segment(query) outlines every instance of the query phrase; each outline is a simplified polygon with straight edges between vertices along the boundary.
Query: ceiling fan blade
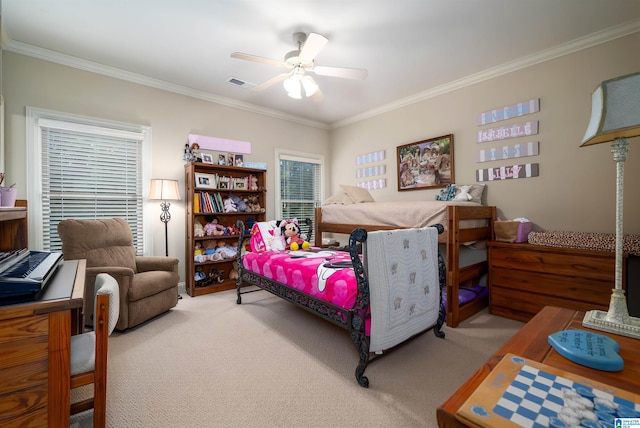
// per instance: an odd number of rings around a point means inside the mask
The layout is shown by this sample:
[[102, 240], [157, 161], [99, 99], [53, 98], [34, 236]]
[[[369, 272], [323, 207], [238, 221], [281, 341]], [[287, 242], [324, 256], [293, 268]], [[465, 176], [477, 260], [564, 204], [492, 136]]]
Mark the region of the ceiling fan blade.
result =
[[344, 78], [353, 79], [363, 80], [368, 76], [368, 71], [364, 69], [348, 68], [341, 67], [321, 66], [316, 66], [308, 70], [311, 71], [318, 75]]
[[287, 68], [289, 66], [285, 62], [257, 56], [238, 52], [231, 53], [232, 58], [244, 60], [271, 65], [279, 66]]
[[251, 92], [259, 92], [264, 90], [284, 80], [292, 74], [290, 73], [283, 73], [281, 74], [276, 76], [257, 86], [252, 89], [251, 88]]
[[319, 34], [315, 33], [310, 33], [307, 38], [300, 52], [299, 58], [302, 64], [308, 64], [312, 63], [317, 55], [324, 47], [327, 44], [328, 40], [327, 38]]

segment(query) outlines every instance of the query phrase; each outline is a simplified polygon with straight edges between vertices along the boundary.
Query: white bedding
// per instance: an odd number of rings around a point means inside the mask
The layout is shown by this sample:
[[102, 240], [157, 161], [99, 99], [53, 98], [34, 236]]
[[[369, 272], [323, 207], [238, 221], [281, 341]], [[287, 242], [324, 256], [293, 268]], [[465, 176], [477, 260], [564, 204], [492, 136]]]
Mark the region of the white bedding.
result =
[[370, 352], [379, 352], [392, 347], [436, 324], [438, 318], [440, 294], [438, 279], [437, 246], [437, 230], [433, 228], [376, 231], [368, 234], [363, 253], [370, 284], [371, 319]]
[[[403, 228], [420, 228], [434, 225], [439, 223], [446, 227], [447, 223], [447, 205], [482, 206], [480, 203], [461, 201], [432, 201], [408, 201], [374, 202], [340, 205], [342, 204], [323, 205], [322, 210], [322, 221], [326, 223], [364, 225], [382, 225]], [[460, 228], [466, 228], [481, 227], [487, 224], [485, 219], [478, 220], [464, 220], [460, 222]]]

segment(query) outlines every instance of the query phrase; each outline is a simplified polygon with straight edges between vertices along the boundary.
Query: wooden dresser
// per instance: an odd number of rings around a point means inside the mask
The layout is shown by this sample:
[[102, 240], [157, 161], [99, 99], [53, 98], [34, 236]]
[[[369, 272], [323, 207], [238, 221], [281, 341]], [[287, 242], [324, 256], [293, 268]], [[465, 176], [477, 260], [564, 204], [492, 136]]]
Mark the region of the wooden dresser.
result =
[[[492, 241], [488, 245], [489, 274], [488, 281], [489, 285], [490, 313], [501, 316], [527, 322], [545, 306], [554, 306], [583, 311], [594, 309], [608, 310], [611, 293], [614, 286], [614, 274], [615, 252], [562, 248], [522, 243], [508, 243]], [[626, 282], [626, 263], [623, 263], [623, 288]]]
[[[0, 306], [0, 427], [69, 427], [70, 414], [70, 336], [81, 332], [82, 315], [86, 264], [85, 259], [64, 262], [42, 292], [32, 301]], [[15, 208], [0, 208], [0, 250], [27, 248], [27, 216], [26, 201], [17, 201]]]

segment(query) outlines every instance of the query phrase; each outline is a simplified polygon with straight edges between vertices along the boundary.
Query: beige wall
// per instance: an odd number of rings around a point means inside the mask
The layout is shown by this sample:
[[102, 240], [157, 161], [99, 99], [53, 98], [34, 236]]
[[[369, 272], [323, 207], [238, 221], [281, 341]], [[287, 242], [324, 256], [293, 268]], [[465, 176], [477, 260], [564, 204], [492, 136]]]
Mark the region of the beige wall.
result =
[[[331, 132], [332, 192], [337, 191], [339, 183], [355, 184], [355, 156], [377, 150], [387, 150], [387, 189], [370, 191], [376, 200], [432, 200], [440, 190], [397, 191], [397, 173], [396, 146], [450, 133], [454, 134], [455, 180], [459, 184], [474, 183], [476, 169], [519, 163], [536, 162], [540, 164], [540, 176], [535, 178], [487, 182], [486, 203], [497, 206], [502, 218], [526, 217], [535, 223], [536, 229], [603, 232], [615, 232], [615, 180], [616, 170], [608, 143], [579, 149], [590, 115], [591, 93], [601, 81], [640, 70], [640, 33], [546, 62], [336, 129]], [[640, 138], [631, 139], [625, 169], [624, 225], [625, 233], [640, 234], [640, 191], [636, 188], [640, 180]], [[527, 141], [540, 141], [540, 155], [517, 160], [475, 163], [478, 148], [488, 148]], [[476, 143], [476, 132], [481, 129], [528, 121], [539, 120], [539, 135], [480, 144]], [[540, 112], [482, 127], [477, 126], [478, 113], [532, 99], [540, 98]]]
[[[327, 155], [329, 188], [327, 195], [337, 190], [340, 183], [355, 184], [355, 156], [384, 148], [387, 153], [387, 189], [371, 191], [376, 200], [434, 199], [438, 190], [396, 191], [396, 146], [449, 133], [454, 133], [455, 177], [457, 183], [474, 183], [476, 169], [506, 165], [508, 160], [477, 164], [475, 160], [477, 149], [503, 145], [499, 142], [476, 144], [475, 139], [477, 130], [476, 119], [480, 112], [540, 97], [540, 113], [497, 123], [495, 127], [531, 119], [540, 121], [540, 156], [522, 159], [517, 163], [534, 162], [540, 163], [540, 177], [487, 183], [486, 203], [497, 206], [501, 215], [507, 218], [526, 216], [536, 223], [536, 229], [613, 232], [615, 212], [615, 168], [608, 143], [579, 149], [589, 116], [591, 92], [600, 81], [640, 70], [640, 58], [636, 54], [640, 45], [640, 33], [553, 60], [329, 131], [224, 106], [55, 64], [9, 52], [3, 52], [2, 74], [5, 105], [6, 172], [21, 190], [20, 198], [24, 198], [26, 189], [25, 108], [29, 106], [150, 126], [153, 137], [152, 176], [178, 179], [184, 187], [182, 152], [188, 133], [203, 134], [252, 142], [253, 152], [246, 160], [267, 162], [269, 172], [274, 170], [274, 148], [284, 148]], [[640, 144], [638, 138], [631, 141], [625, 172], [625, 233], [640, 233], [640, 194], [635, 187], [640, 181]], [[172, 203], [169, 230], [170, 253], [184, 261], [184, 205], [183, 201]], [[154, 216], [154, 255], [164, 252], [164, 232], [157, 210]], [[268, 174], [269, 217], [273, 216], [274, 174]], [[530, 139], [512, 139], [503, 142], [509, 144]]]
[[[152, 177], [179, 179], [181, 188], [184, 189], [184, 174], [183, 149], [190, 133], [252, 142], [252, 155], [245, 155], [245, 160], [266, 162], [268, 170], [268, 217], [273, 217], [274, 173], [275, 147], [322, 154], [329, 152], [328, 131], [164, 91], [4, 51], [3, 72], [4, 83], [7, 174], [11, 181], [17, 183], [20, 198], [26, 198], [27, 177], [26, 170], [25, 127], [25, 110], [27, 106], [148, 126], [152, 127]], [[180, 258], [183, 271], [184, 265], [185, 206], [184, 200], [171, 203], [172, 220], [169, 224], [170, 255]], [[153, 254], [164, 255], [164, 228], [159, 219], [159, 206], [154, 206], [153, 224], [154, 236]]]

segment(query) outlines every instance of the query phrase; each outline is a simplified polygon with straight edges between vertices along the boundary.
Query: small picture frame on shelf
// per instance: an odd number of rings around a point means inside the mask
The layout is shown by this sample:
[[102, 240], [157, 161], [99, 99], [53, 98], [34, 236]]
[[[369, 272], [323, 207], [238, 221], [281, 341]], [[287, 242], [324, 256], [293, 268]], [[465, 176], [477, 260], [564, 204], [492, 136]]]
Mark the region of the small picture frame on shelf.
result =
[[226, 166], [226, 158], [225, 154], [222, 154], [222, 153], [218, 155], [218, 165]]
[[213, 156], [210, 154], [206, 153], [202, 153], [202, 163], [209, 164], [213, 164]]
[[240, 179], [234, 179], [233, 184], [233, 189], [236, 190], [247, 190], [246, 183], [244, 180]]
[[234, 158], [234, 166], [238, 167], [242, 167], [244, 163], [242, 154], [236, 154]]
[[200, 189], [217, 189], [217, 183], [216, 176], [211, 174], [199, 173], [194, 173], [195, 183], [195, 188]]
[[219, 177], [218, 184], [220, 189], [229, 189], [230, 178], [225, 176], [221, 176], [223, 177]]
[[235, 162], [235, 154], [233, 153], [227, 153], [226, 156], [226, 165], [229, 166], [234, 166]]

